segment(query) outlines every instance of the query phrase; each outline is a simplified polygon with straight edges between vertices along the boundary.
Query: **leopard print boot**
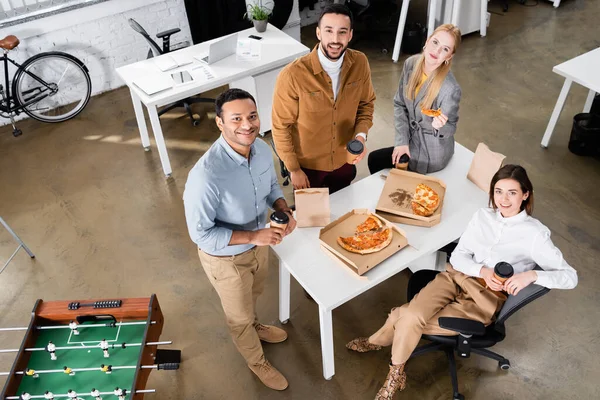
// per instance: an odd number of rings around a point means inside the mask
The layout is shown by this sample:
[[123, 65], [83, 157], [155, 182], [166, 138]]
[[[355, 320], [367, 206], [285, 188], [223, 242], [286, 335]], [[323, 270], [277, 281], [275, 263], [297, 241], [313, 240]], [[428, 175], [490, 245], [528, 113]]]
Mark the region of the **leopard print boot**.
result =
[[405, 364], [394, 365], [390, 363], [390, 370], [384, 384], [377, 394], [374, 400], [391, 400], [396, 392], [404, 390], [406, 386], [406, 375], [404, 371]]

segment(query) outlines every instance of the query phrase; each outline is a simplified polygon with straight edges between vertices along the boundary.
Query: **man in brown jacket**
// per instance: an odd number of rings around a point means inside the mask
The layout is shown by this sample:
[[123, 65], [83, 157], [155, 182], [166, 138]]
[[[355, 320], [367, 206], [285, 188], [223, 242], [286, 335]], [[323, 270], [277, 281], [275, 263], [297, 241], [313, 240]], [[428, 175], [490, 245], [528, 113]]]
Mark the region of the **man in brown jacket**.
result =
[[296, 60], [284, 68], [278, 76], [274, 95], [272, 113], [272, 134], [278, 154], [290, 172], [294, 189], [313, 187], [328, 187], [331, 193], [348, 186], [356, 175], [356, 165], [367, 153], [366, 148], [352, 164], [346, 164], [346, 144], [355, 138], [365, 144], [368, 132], [372, 124], [375, 96], [371, 80], [370, 69], [366, 56], [361, 52], [346, 48], [352, 37], [353, 18], [350, 10], [342, 4], [333, 4], [323, 8], [316, 31], [320, 42], [311, 53]]

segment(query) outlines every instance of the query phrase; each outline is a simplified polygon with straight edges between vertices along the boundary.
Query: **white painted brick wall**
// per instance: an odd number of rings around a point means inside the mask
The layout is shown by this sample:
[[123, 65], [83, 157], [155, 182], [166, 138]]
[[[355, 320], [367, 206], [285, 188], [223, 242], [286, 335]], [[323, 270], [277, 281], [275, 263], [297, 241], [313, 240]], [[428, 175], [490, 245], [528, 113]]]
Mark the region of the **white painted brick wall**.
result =
[[302, 10], [300, 10], [301, 26], [305, 26], [317, 23], [320, 13], [323, 7], [329, 4], [333, 3], [333, 0], [318, 0], [314, 6], [314, 10], [310, 10], [309, 7], [306, 7]]
[[[191, 35], [184, 5], [184, 0], [165, 0], [156, 3], [63, 29], [58, 29], [36, 36], [28, 37], [22, 40], [17, 50], [10, 53], [11, 58], [20, 63], [32, 55], [47, 51], [63, 51], [73, 55], [83, 61], [89, 70], [92, 81], [92, 96], [123, 85], [115, 71], [117, 67], [145, 59], [149, 47], [144, 38], [130, 27], [127, 20], [133, 17], [161, 46], [162, 40], [154, 38], [157, 32], [177, 27], [182, 30], [171, 37], [171, 43], [186, 41], [191, 42]], [[77, 10], [65, 14], [72, 14], [76, 17]], [[11, 67], [11, 75], [15, 72], [15, 68]], [[9, 122], [0, 119], [0, 124]]]

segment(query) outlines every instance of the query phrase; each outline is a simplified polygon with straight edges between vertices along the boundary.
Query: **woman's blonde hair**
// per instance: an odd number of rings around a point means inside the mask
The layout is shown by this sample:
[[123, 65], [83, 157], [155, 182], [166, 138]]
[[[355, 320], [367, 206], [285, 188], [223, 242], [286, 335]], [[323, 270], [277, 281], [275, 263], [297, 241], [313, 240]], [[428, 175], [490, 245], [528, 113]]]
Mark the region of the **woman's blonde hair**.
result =
[[[438, 95], [442, 85], [451, 67], [452, 57], [434, 70], [423, 85], [422, 90], [426, 90], [426, 93], [421, 104], [421, 108], [426, 109], [430, 109], [435, 99]], [[416, 89], [420, 82], [424, 71], [425, 62], [424, 61], [424, 52], [421, 53], [414, 67], [405, 90], [405, 97], [411, 100], [415, 99], [417, 94]], [[461, 32], [457, 26], [450, 24], [444, 24], [435, 29], [428, 41], [436, 34], [443, 31], [450, 33], [454, 38], [453, 54], [455, 54], [461, 42]]]

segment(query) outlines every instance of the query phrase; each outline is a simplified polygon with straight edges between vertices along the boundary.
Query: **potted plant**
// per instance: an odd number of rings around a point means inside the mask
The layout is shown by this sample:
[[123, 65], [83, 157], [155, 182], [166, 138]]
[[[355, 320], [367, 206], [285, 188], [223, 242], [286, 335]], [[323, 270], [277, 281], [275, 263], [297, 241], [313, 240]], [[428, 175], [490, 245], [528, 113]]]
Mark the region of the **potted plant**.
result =
[[271, 10], [263, 5], [261, 0], [259, 0], [259, 4], [253, 3], [247, 5], [247, 11], [244, 16], [253, 22], [255, 29], [260, 33], [265, 32], [267, 25], [268, 19], [271, 14]]

